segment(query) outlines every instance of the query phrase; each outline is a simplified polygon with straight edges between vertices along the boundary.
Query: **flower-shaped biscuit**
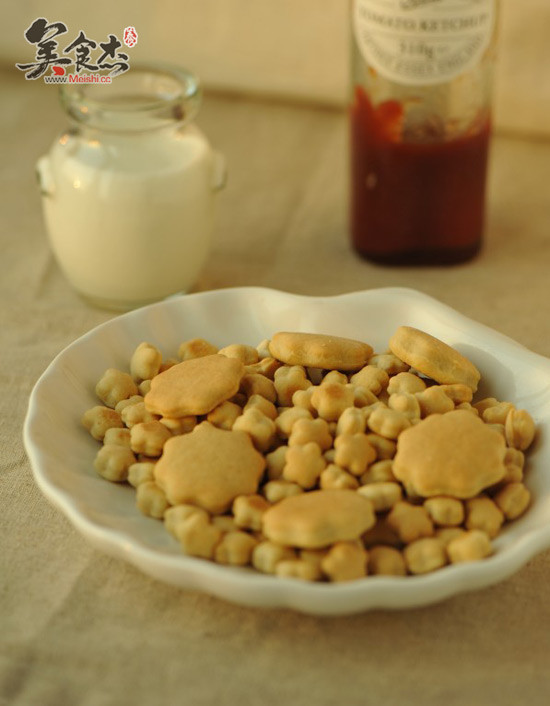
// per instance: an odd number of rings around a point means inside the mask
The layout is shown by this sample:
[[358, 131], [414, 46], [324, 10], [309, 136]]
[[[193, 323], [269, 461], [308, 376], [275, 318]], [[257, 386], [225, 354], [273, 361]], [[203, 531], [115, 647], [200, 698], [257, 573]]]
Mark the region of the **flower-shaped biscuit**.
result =
[[238, 495], [249, 495], [257, 492], [259, 481], [265, 467], [265, 459], [262, 454], [256, 451], [248, 434], [241, 431], [228, 431], [217, 428], [204, 421], [189, 434], [173, 437], [166, 442], [162, 456], [155, 466], [155, 480], [164, 491], [171, 505], [190, 503], [216, 514], [225, 512]]
[[502, 435], [490, 428], [477, 417], [465, 410], [456, 410], [442, 415], [437, 414], [431, 415], [416, 425], [404, 430], [399, 437], [397, 451], [393, 464], [393, 471], [397, 479], [416, 494], [423, 497], [443, 495], [464, 499], [473, 497], [484, 489], [500, 481], [505, 476], [505, 444]]

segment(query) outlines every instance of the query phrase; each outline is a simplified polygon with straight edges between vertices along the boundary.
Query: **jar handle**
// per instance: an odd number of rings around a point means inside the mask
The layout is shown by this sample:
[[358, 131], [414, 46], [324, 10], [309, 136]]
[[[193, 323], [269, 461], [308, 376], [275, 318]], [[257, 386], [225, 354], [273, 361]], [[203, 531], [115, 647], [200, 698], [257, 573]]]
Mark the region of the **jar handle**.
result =
[[41, 195], [45, 197], [53, 197], [55, 191], [53, 178], [50, 166], [50, 161], [48, 157], [44, 156], [39, 158], [36, 164], [35, 171], [38, 184]]
[[227, 169], [225, 157], [219, 152], [215, 151], [213, 155], [212, 187], [214, 191], [218, 191], [225, 187], [227, 180]]

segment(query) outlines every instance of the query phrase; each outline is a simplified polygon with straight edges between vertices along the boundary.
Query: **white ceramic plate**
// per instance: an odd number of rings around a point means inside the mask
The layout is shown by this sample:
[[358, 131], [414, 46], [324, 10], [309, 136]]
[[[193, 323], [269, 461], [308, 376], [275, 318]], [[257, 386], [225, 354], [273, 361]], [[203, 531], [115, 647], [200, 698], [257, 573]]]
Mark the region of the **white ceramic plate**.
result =
[[[261, 288], [234, 288], [174, 298], [115, 318], [84, 335], [59, 354], [40, 378], [31, 394], [24, 432], [25, 445], [36, 480], [43, 492], [93, 545], [136, 566], [157, 579], [188, 589], [197, 589], [243, 605], [292, 608], [309, 614], [348, 614], [375, 608], [404, 608], [432, 603], [464, 591], [488, 586], [509, 577], [538, 552], [550, 546], [550, 446], [548, 439], [550, 420], [550, 361], [421, 293], [410, 289], [387, 288], [324, 298], [299, 296]], [[351, 337], [369, 342], [378, 351], [386, 349], [388, 339], [399, 325], [411, 325], [432, 333], [468, 356], [482, 371], [481, 397], [489, 393], [530, 411], [538, 426], [538, 438], [529, 456], [526, 482], [533, 494], [532, 506], [522, 518], [506, 527], [494, 543], [495, 554], [482, 562], [450, 566], [423, 577], [371, 577], [344, 584], [314, 584], [262, 575], [249, 569], [230, 568], [182, 555], [176, 541], [165, 531], [161, 522], [142, 516], [135, 506], [135, 489], [107, 482], [97, 475], [92, 466], [98, 445], [80, 425], [82, 412], [97, 403], [93, 387], [107, 367], [127, 368], [131, 352], [143, 339], [155, 343], [167, 358], [175, 355], [180, 342], [199, 335], [220, 346], [235, 342], [255, 345], [278, 330], [311, 331]]]

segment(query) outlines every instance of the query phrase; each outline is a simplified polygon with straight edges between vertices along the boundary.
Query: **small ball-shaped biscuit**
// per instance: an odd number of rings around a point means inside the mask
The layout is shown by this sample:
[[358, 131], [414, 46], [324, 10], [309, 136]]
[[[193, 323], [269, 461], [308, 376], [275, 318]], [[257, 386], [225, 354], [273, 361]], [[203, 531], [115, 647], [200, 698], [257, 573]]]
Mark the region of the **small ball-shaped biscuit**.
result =
[[392, 459], [383, 459], [370, 465], [365, 473], [361, 475], [360, 480], [362, 486], [370, 483], [383, 482], [390, 482], [396, 480], [392, 470]]
[[158, 421], [158, 416], [153, 414], [147, 410], [143, 401], [124, 407], [121, 413], [121, 417], [126, 427], [130, 429], [137, 424], [147, 422]]
[[273, 381], [276, 370], [283, 364], [271, 357], [266, 357], [253, 364], [245, 364], [245, 370], [246, 374], [252, 373], [255, 374], [261, 374]]
[[274, 504], [287, 497], [305, 492], [304, 489], [296, 483], [284, 480], [271, 480], [263, 485], [262, 491], [266, 499], [270, 504]]
[[97, 405], [85, 412], [82, 418], [81, 423], [90, 433], [93, 438], [102, 442], [107, 431], [112, 428], [120, 428], [124, 427], [120, 414], [113, 409], [101, 405]]
[[438, 527], [435, 531], [435, 536], [443, 543], [445, 547], [453, 540], [464, 535], [467, 532], [461, 527]]
[[104, 478], [113, 482], [119, 482], [126, 481], [128, 476], [128, 468], [137, 461], [130, 448], [113, 444], [108, 444], [101, 447], [98, 452], [94, 461], [94, 467], [99, 474]]
[[291, 407], [293, 395], [299, 390], [305, 390], [312, 386], [312, 384], [307, 377], [304, 367], [299, 365], [288, 366], [284, 365], [275, 371], [273, 384], [276, 391], [276, 397], [278, 405], [284, 407]]
[[418, 402], [421, 414], [424, 418], [433, 414], [443, 414], [452, 411], [455, 407], [454, 403], [451, 399], [440, 386], [434, 385], [415, 395]]
[[170, 431], [172, 435], [179, 435], [191, 432], [197, 424], [197, 418], [193, 415], [177, 418], [162, 417], [158, 420]]
[[247, 400], [254, 396], [259, 395], [274, 404], [277, 400], [277, 392], [274, 382], [264, 375], [257, 373], [245, 373], [241, 380], [240, 387], [240, 392], [244, 394]]
[[143, 399], [150, 390], [151, 388], [151, 380], [145, 380], [140, 383], [139, 382], [138, 388], [139, 394]]
[[421, 506], [413, 505], [405, 501], [397, 501], [386, 518], [387, 525], [396, 532], [402, 542], [407, 544], [423, 537], [431, 537], [434, 533], [434, 529], [432, 521], [425, 508]]
[[314, 408], [311, 403], [311, 397], [313, 393], [315, 388], [313, 384], [310, 387], [304, 390], [296, 390], [292, 397], [292, 402], [293, 408], [302, 408], [310, 413], [310, 415], [316, 414], [316, 410]]
[[266, 416], [275, 421], [278, 415], [278, 411], [275, 405], [264, 397], [258, 394], [254, 394], [249, 397], [247, 402], [243, 409], [244, 412], [253, 407], [258, 409]]
[[215, 548], [214, 553], [214, 560], [218, 563], [234, 566], [244, 566], [251, 563], [252, 553], [258, 542], [253, 536], [245, 532], [236, 530], [224, 534], [222, 538]]
[[505, 426], [505, 431], [507, 444], [511, 447], [523, 451], [529, 447], [533, 441], [536, 433], [536, 427], [534, 421], [529, 413], [524, 410], [513, 409], [506, 415]]
[[365, 416], [359, 408], [355, 407], [349, 407], [343, 411], [338, 420], [336, 430], [336, 435], [346, 434], [364, 433], [366, 426], [366, 421]]
[[506, 484], [494, 497], [494, 501], [503, 513], [507, 520], [512, 520], [516, 519], [523, 514], [529, 505], [531, 496], [530, 492], [524, 484], [519, 482], [514, 482]]
[[271, 449], [276, 438], [276, 429], [275, 422], [264, 414], [257, 408], [250, 408], [236, 419], [232, 428], [235, 431], [245, 431], [250, 437], [255, 447], [261, 452], [265, 452]]
[[146, 481], [137, 485], [136, 502], [138, 508], [144, 515], [158, 519], [162, 519], [166, 510], [168, 509], [169, 504], [163, 491], [154, 481]]
[[453, 402], [455, 405], [471, 403], [473, 396], [473, 392], [472, 388], [466, 385], [458, 383], [453, 384], [445, 384], [439, 385], [439, 389], [443, 391]]
[[265, 459], [268, 479], [272, 480], [276, 480], [282, 477], [284, 467], [286, 463], [286, 454], [289, 446], [283, 445], [278, 447], [265, 455]]
[[130, 447], [130, 433], [129, 429], [112, 427], [105, 432], [104, 441], [105, 444], [115, 444], [123, 446]]
[[492, 550], [491, 543], [489, 536], [481, 530], [473, 529], [462, 533], [450, 541], [447, 545], [446, 549], [449, 559], [453, 563], [481, 560], [490, 554]]
[[339, 383], [323, 383], [316, 388], [312, 394], [311, 401], [312, 405], [320, 417], [328, 421], [337, 421], [341, 414], [349, 407], [354, 407], [354, 388], [350, 385], [343, 385]]
[[288, 481], [295, 482], [305, 489], [313, 488], [316, 484], [322, 472], [326, 466], [326, 462], [322, 454], [320, 447], [313, 441], [303, 445], [288, 448], [285, 459], [285, 465], [283, 469], [283, 478]]
[[237, 359], [241, 361], [245, 365], [251, 365], [257, 363], [259, 359], [259, 357], [257, 349], [247, 344], [231, 344], [218, 350], [218, 354]]
[[322, 558], [320, 563], [323, 573], [330, 581], [339, 582], [354, 580], [364, 577], [367, 573], [367, 553], [360, 542], [336, 542], [329, 550], [327, 554]]
[[178, 350], [178, 357], [183, 361], [216, 354], [218, 350], [216, 346], [202, 338], [193, 338], [181, 344]]
[[328, 546], [339, 541], [351, 541], [359, 539], [364, 532], [374, 525], [376, 518], [371, 502], [352, 490], [317, 490], [287, 498], [273, 506], [263, 515], [263, 532], [267, 538], [282, 545], [314, 549]]
[[424, 380], [413, 373], [407, 372], [402, 372], [390, 378], [387, 388], [388, 394], [403, 393], [414, 394], [418, 392], [421, 392], [426, 389], [426, 384]]
[[260, 531], [262, 526], [262, 516], [270, 508], [270, 503], [262, 496], [257, 494], [238, 496], [233, 502], [232, 511], [236, 525], [240, 528]]
[[132, 464], [128, 468], [128, 474], [127, 479], [130, 485], [136, 488], [143, 483], [154, 481], [154, 470], [155, 464], [148, 461], [141, 461]]
[[171, 432], [164, 425], [158, 421], [152, 421], [150, 422], [144, 422], [136, 424], [130, 429], [130, 446], [134, 453], [138, 453], [150, 457], [157, 457], [161, 455], [165, 444], [172, 436]]
[[482, 412], [481, 416], [484, 421], [489, 424], [500, 424], [504, 425], [509, 412], [514, 409], [514, 404], [505, 401], [489, 407]]
[[109, 368], [105, 372], [97, 384], [95, 390], [98, 397], [106, 406], [114, 409], [119, 402], [137, 394], [138, 390], [137, 385], [129, 374], [113, 368]]
[[347, 376], [343, 373], [337, 370], [331, 370], [322, 377], [321, 383], [338, 383], [344, 385], [349, 382]]
[[286, 407], [288, 408], [283, 408], [276, 418], [275, 422], [279, 436], [283, 439], [288, 439], [290, 436], [295, 423], [301, 419], [312, 419], [311, 413], [307, 410], [301, 407]]
[[320, 476], [320, 485], [321, 489], [357, 489], [359, 485], [358, 479], [350, 473], [334, 463], [330, 463], [322, 472]]
[[463, 502], [455, 498], [440, 496], [425, 499], [423, 504], [434, 524], [438, 526], [456, 526], [462, 523], [465, 515]]
[[389, 385], [389, 375], [382, 369], [372, 365], [368, 365], [350, 377], [350, 383], [357, 386], [363, 387], [375, 395], [379, 395]]
[[222, 530], [211, 523], [209, 516], [198, 513], [191, 513], [188, 518], [183, 521], [177, 531], [177, 536], [181, 544], [183, 550], [187, 555], [208, 559], [213, 559], [216, 547], [219, 543], [223, 535]]
[[178, 504], [180, 505], [171, 506], [164, 512], [164, 525], [166, 530], [175, 538], [179, 540], [180, 538], [180, 533], [183, 528], [184, 523], [192, 514], [199, 514], [207, 521], [209, 520], [209, 516], [207, 512], [201, 508], [190, 504]]
[[483, 530], [491, 539], [497, 536], [504, 521], [504, 515], [498, 506], [491, 498], [482, 495], [466, 501], [466, 516], [465, 527], [468, 529], [476, 529]]
[[403, 549], [403, 554], [407, 568], [412, 574], [424, 574], [443, 567], [447, 562], [447, 558], [444, 545], [438, 538], [434, 537], [417, 539]]
[[376, 545], [369, 548], [368, 557], [368, 573], [374, 575], [402, 576], [406, 575], [407, 571], [405, 561], [401, 552], [396, 548], [384, 545]]
[[372, 502], [376, 512], [382, 512], [390, 510], [394, 505], [402, 500], [402, 490], [400, 484], [396, 482], [386, 481], [364, 484], [357, 491]]
[[282, 561], [296, 559], [296, 553], [292, 548], [266, 540], [259, 542], [253, 549], [252, 556], [252, 564], [254, 568], [263, 573], [271, 574], [275, 574], [277, 564]]
[[388, 406], [389, 408], [400, 412], [405, 415], [408, 419], [412, 421], [420, 418], [421, 414], [421, 410], [419, 402], [414, 394], [400, 392], [402, 393], [395, 393], [390, 395], [388, 401]]
[[410, 366], [392, 353], [383, 353], [374, 355], [369, 360], [369, 364], [384, 370], [390, 376], [409, 371]]
[[336, 437], [334, 444], [335, 452], [335, 456], [334, 460], [337, 465], [347, 470], [355, 476], [361, 476], [366, 470], [369, 464], [373, 462], [376, 458], [376, 452], [364, 433], [357, 433], [355, 434], [342, 434]]
[[138, 383], [143, 381], [151, 379], [158, 374], [162, 363], [162, 355], [159, 349], [151, 343], [145, 342], [141, 342], [137, 347], [133, 353], [130, 360], [130, 370], [132, 378]]
[[385, 438], [392, 440], [396, 440], [402, 432], [410, 427], [411, 423], [410, 419], [403, 412], [387, 408], [383, 406], [379, 406], [368, 416], [367, 424], [370, 430]]
[[305, 581], [317, 581], [322, 577], [320, 566], [313, 562], [299, 558], [287, 560], [282, 560], [278, 562], [275, 568], [275, 573], [278, 577], [283, 578], [299, 579]]
[[220, 429], [231, 430], [236, 420], [243, 412], [242, 408], [238, 405], [228, 400], [226, 400], [209, 412], [207, 416], [207, 421]]
[[[143, 402], [144, 398], [142, 394], [137, 394], [130, 397], [126, 399], [119, 401], [115, 407], [115, 410], [120, 414], [122, 414], [122, 411], [128, 406], [136, 404]], [[151, 381], [144, 381], [147, 382]]]
[[303, 445], [314, 441], [324, 451], [330, 449], [333, 443], [333, 439], [329, 429], [328, 423], [322, 418], [314, 419], [303, 418], [298, 420], [294, 423], [288, 442], [289, 447]]
[[376, 456], [377, 460], [390, 460], [394, 458], [397, 450], [397, 445], [395, 440], [384, 437], [376, 433], [367, 433], [366, 436], [370, 443], [376, 451]]

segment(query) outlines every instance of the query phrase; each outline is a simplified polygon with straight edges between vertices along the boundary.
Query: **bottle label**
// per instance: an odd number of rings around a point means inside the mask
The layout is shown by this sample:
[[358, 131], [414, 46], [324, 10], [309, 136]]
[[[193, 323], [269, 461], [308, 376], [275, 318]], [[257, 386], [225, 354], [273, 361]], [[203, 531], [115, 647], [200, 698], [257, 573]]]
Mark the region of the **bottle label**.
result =
[[366, 63], [385, 78], [405, 85], [427, 85], [446, 82], [471, 69], [478, 63], [491, 41], [495, 23], [495, 0], [354, 0], [352, 21], [355, 40]]

